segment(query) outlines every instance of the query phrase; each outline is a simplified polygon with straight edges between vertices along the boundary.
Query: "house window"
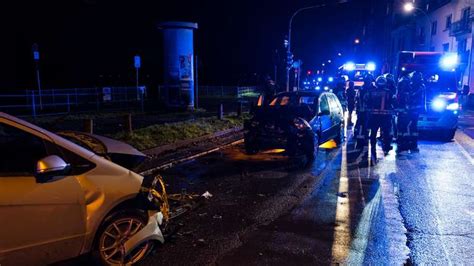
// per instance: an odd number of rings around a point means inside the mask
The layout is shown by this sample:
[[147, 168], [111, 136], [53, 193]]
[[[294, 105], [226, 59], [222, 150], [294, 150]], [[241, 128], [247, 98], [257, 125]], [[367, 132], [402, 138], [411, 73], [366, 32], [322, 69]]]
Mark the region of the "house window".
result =
[[446, 22], [445, 29], [448, 30], [451, 28], [452, 20], [452, 14], [450, 14], [450, 15], [446, 17]]
[[433, 21], [435, 22], [432, 22], [431, 35], [436, 35], [437, 31], [437, 21]]
[[467, 40], [465, 39], [461, 40], [458, 43], [458, 52], [460, 53], [464, 53], [467, 49]]
[[465, 26], [468, 23], [470, 15], [470, 7], [464, 9], [462, 15], [463, 13], [462, 18], [462, 22]]
[[448, 52], [449, 50], [449, 43], [444, 43], [443, 46], [443, 50], [444, 52]]
[[419, 42], [419, 44], [424, 44], [425, 42], [425, 32], [424, 27], [420, 27], [419, 30], [418, 38]]

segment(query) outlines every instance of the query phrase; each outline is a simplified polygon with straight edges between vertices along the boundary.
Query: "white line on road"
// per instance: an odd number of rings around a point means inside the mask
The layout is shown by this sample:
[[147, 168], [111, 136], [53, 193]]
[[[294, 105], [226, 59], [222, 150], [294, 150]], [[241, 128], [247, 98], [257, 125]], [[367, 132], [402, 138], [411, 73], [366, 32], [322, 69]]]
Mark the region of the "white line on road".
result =
[[461, 152], [468, 160], [471, 164], [472, 165], [474, 165], [474, 160], [464, 147], [455, 139], [454, 140], [454, 141], [458, 146], [459, 147]]

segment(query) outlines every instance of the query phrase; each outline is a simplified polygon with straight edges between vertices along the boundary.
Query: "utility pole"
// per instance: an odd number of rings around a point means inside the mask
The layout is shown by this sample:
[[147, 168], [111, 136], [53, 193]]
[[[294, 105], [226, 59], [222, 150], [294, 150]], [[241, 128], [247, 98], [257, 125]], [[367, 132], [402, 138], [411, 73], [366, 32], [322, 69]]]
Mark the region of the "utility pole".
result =
[[[287, 49], [287, 58], [286, 79], [286, 89], [287, 93], [289, 91], [290, 77], [290, 72], [292, 67], [293, 61], [293, 55], [291, 51], [291, 41], [292, 25], [294, 17], [301, 12], [306, 10], [320, 8], [328, 6], [327, 4], [318, 4], [320, 5], [316, 5], [304, 7], [299, 9], [294, 12], [290, 18], [288, 26], [288, 37], [284, 44]], [[340, 0], [333, 4], [340, 4], [348, 2], [348, 0]]]
[[35, 63], [35, 68], [37, 83], [39, 99], [40, 109], [41, 110], [43, 109], [42, 100], [41, 82], [40, 77], [40, 72], [39, 59], [40, 61], [39, 47], [37, 43], [34, 43], [32, 47], [33, 54], [33, 58]]

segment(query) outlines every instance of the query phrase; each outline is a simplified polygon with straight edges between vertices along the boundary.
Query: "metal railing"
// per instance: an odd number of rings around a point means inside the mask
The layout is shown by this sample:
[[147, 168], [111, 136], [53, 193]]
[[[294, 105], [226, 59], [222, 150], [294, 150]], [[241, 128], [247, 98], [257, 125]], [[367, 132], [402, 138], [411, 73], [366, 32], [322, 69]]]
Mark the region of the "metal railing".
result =
[[471, 23], [469, 19], [461, 19], [461, 20], [454, 22], [451, 24], [449, 32], [449, 36], [456, 36], [468, 33], [472, 32], [471, 31]]
[[84, 112], [93, 110], [97, 111], [104, 110], [115, 110], [134, 109], [143, 110], [144, 106], [144, 99], [146, 96], [146, 87], [105, 87], [103, 88], [88, 88], [58, 89], [42, 90], [41, 95], [36, 90], [24, 90], [17, 93], [0, 94], [0, 111], [2, 111], [17, 115], [29, 115], [34, 116], [48, 114], [58, 114], [74, 112]]
[[[198, 91], [198, 97], [209, 97], [224, 98], [228, 97], [237, 98], [251, 97], [258, 93], [258, 87], [254, 86], [199, 86]], [[171, 86], [159, 85], [158, 88], [158, 94], [161, 97], [165, 96], [166, 89], [179, 91], [176, 93], [180, 93], [179, 86]]]

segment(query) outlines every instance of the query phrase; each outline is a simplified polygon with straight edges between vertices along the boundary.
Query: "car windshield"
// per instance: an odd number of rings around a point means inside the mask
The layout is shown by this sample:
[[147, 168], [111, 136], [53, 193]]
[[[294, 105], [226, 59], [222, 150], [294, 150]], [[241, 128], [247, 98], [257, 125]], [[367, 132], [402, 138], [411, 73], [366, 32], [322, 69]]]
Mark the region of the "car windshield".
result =
[[426, 85], [427, 89], [431, 91], [442, 92], [453, 92], [457, 91], [456, 77], [455, 72], [442, 72], [438, 73], [432, 73], [428, 75], [425, 75]]

